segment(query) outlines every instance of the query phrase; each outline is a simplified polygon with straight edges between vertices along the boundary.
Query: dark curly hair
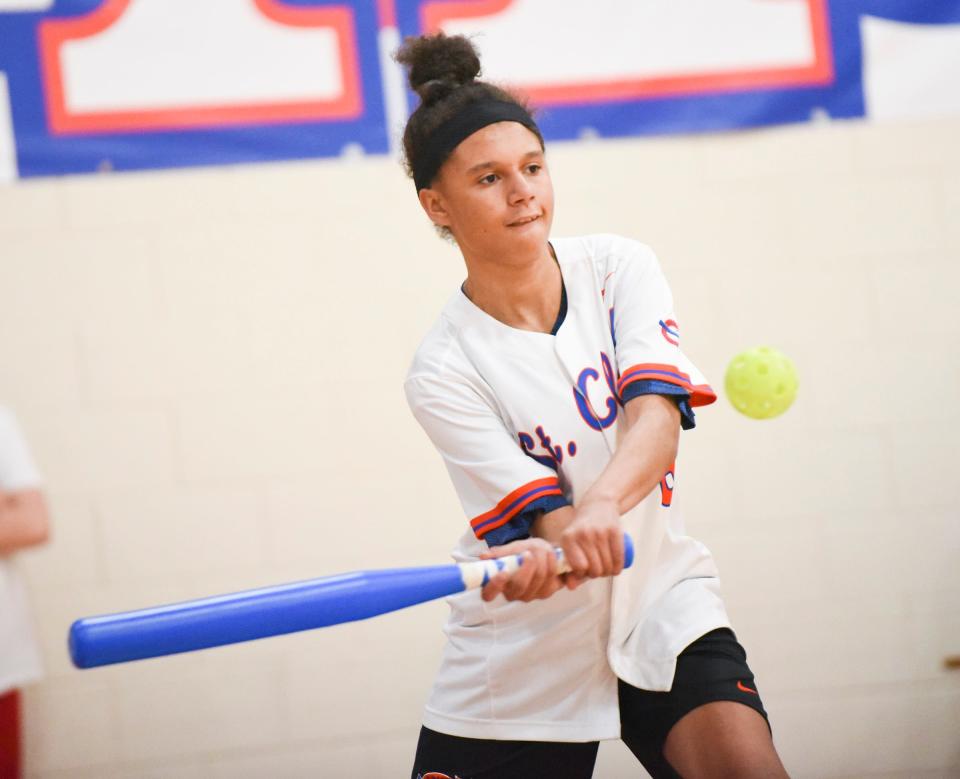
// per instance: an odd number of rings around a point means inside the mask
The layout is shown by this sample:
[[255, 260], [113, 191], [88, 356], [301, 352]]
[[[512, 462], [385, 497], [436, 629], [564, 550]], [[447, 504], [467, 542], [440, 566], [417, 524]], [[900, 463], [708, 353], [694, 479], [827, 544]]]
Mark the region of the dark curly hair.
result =
[[[407, 68], [410, 87], [419, 95], [421, 102], [407, 122], [403, 137], [405, 165], [408, 175], [412, 177], [433, 131], [472, 102], [494, 99], [514, 104], [530, 111], [524, 100], [509, 91], [487, 82], [475, 80], [481, 71], [479, 55], [471, 41], [462, 35], [446, 36], [441, 32], [434, 35], [407, 38], [395, 54], [395, 59]], [[543, 139], [539, 131], [533, 130], [543, 147]]]

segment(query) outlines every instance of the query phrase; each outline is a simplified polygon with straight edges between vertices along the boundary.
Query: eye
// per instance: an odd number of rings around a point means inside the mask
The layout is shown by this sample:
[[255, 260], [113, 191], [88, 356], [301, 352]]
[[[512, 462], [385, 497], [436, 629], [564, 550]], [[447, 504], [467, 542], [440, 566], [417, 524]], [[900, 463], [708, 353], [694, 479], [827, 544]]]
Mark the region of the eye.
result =
[[542, 165], [538, 163], [531, 163], [528, 167], [528, 172], [532, 174], [536, 174], [540, 172], [542, 168]]
[[478, 183], [483, 184], [491, 184], [495, 183], [497, 179], [497, 175], [494, 173], [489, 173], [484, 176], [480, 179]]

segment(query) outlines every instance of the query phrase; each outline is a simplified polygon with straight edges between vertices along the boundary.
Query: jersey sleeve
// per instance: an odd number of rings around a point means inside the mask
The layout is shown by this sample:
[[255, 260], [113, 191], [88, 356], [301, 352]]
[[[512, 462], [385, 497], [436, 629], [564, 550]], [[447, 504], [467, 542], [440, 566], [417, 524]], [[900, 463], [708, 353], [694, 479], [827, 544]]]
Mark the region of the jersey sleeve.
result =
[[0, 407], [0, 490], [11, 492], [38, 488], [41, 483], [41, 478], [32, 458], [31, 454], [14, 415], [7, 409]]
[[695, 426], [693, 407], [708, 405], [716, 400], [716, 394], [696, 367], [680, 349], [680, 329], [675, 316], [672, 294], [654, 252], [642, 244], [630, 242], [606, 283], [613, 289], [611, 319], [618, 368], [620, 377], [617, 389], [623, 403], [641, 394], [660, 394], [672, 397], [677, 401], [684, 430]]
[[525, 454], [518, 438], [513, 435], [495, 410], [470, 383], [460, 378], [410, 377], [404, 385], [410, 409], [442, 457], [475, 536], [493, 546], [529, 536], [531, 524], [539, 513], [552, 511], [570, 503], [562, 491], [556, 471]]

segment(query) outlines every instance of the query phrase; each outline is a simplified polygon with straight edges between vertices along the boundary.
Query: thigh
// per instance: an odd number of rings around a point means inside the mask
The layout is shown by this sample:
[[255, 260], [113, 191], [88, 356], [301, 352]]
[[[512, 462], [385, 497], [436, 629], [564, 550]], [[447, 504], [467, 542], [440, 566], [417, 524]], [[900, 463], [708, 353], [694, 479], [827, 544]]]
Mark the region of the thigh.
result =
[[676, 779], [678, 775], [665, 756], [665, 746], [672, 729], [689, 713], [704, 705], [720, 701], [734, 702], [748, 707], [766, 723], [767, 718], [756, 684], [755, 678], [746, 661], [746, 654], [731, 630], [724, 628], [707, 633], [691, 643], [679, 656], [672, 688], [669, 692], [653, 692], [637, 689], [623, 682], [619, 686], [622, 739], [655, 779]]
[[591, 779], [597, 755], [598, 742], [576, 743], [561, 742], [507, 741], [465, 738], [440, 733], [422, 727], [411, 777], [415, 779], [524, 779], [533, 776], [549, 776], [558, 779]]
[[737, 777], [741, 779], [786, 779], [787, 775], [774, 748], [770, 732], [765, 720], [753, 709], [731, 701], [715, 701], [696, 708], [683, 717], [670, 731], [663, 752], [667, 761], [686, 779], [703, 779], [707, 777]]

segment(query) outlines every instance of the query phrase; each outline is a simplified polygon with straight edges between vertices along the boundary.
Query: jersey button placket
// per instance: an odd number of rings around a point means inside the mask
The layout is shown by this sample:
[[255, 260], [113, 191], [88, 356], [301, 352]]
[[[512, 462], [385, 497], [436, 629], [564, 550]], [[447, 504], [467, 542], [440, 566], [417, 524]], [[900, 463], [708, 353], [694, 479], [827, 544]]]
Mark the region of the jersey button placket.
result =
[[[596, 410], [589, 398], [578, 388], [578, 379], [584, 368], [593, 368], [598, 374], [598, 381], [606, 387], [602, 369], [599, 344], [595, 349], [590, 349], [589, 345], [581, 342], [579, 331], [571, 327], [567, 328], [562, 327], [555, 337], [554, 349], [565, 375], [569, 379], [572, 392], [583, 397], [588, 408], [592, 409], [596, 418]], [[615, 450], [617, 421], [600, 431], [607, 447], [611, 453]], [[570, 399], [571, 404], [576, 403], [572, 393]], [[597, 430], [589, 429], [589, 434], [596, 434]], [[573, 312], [568, 311], [568, 320]], [[583, 428], [587, 428], [586, 422]]]

